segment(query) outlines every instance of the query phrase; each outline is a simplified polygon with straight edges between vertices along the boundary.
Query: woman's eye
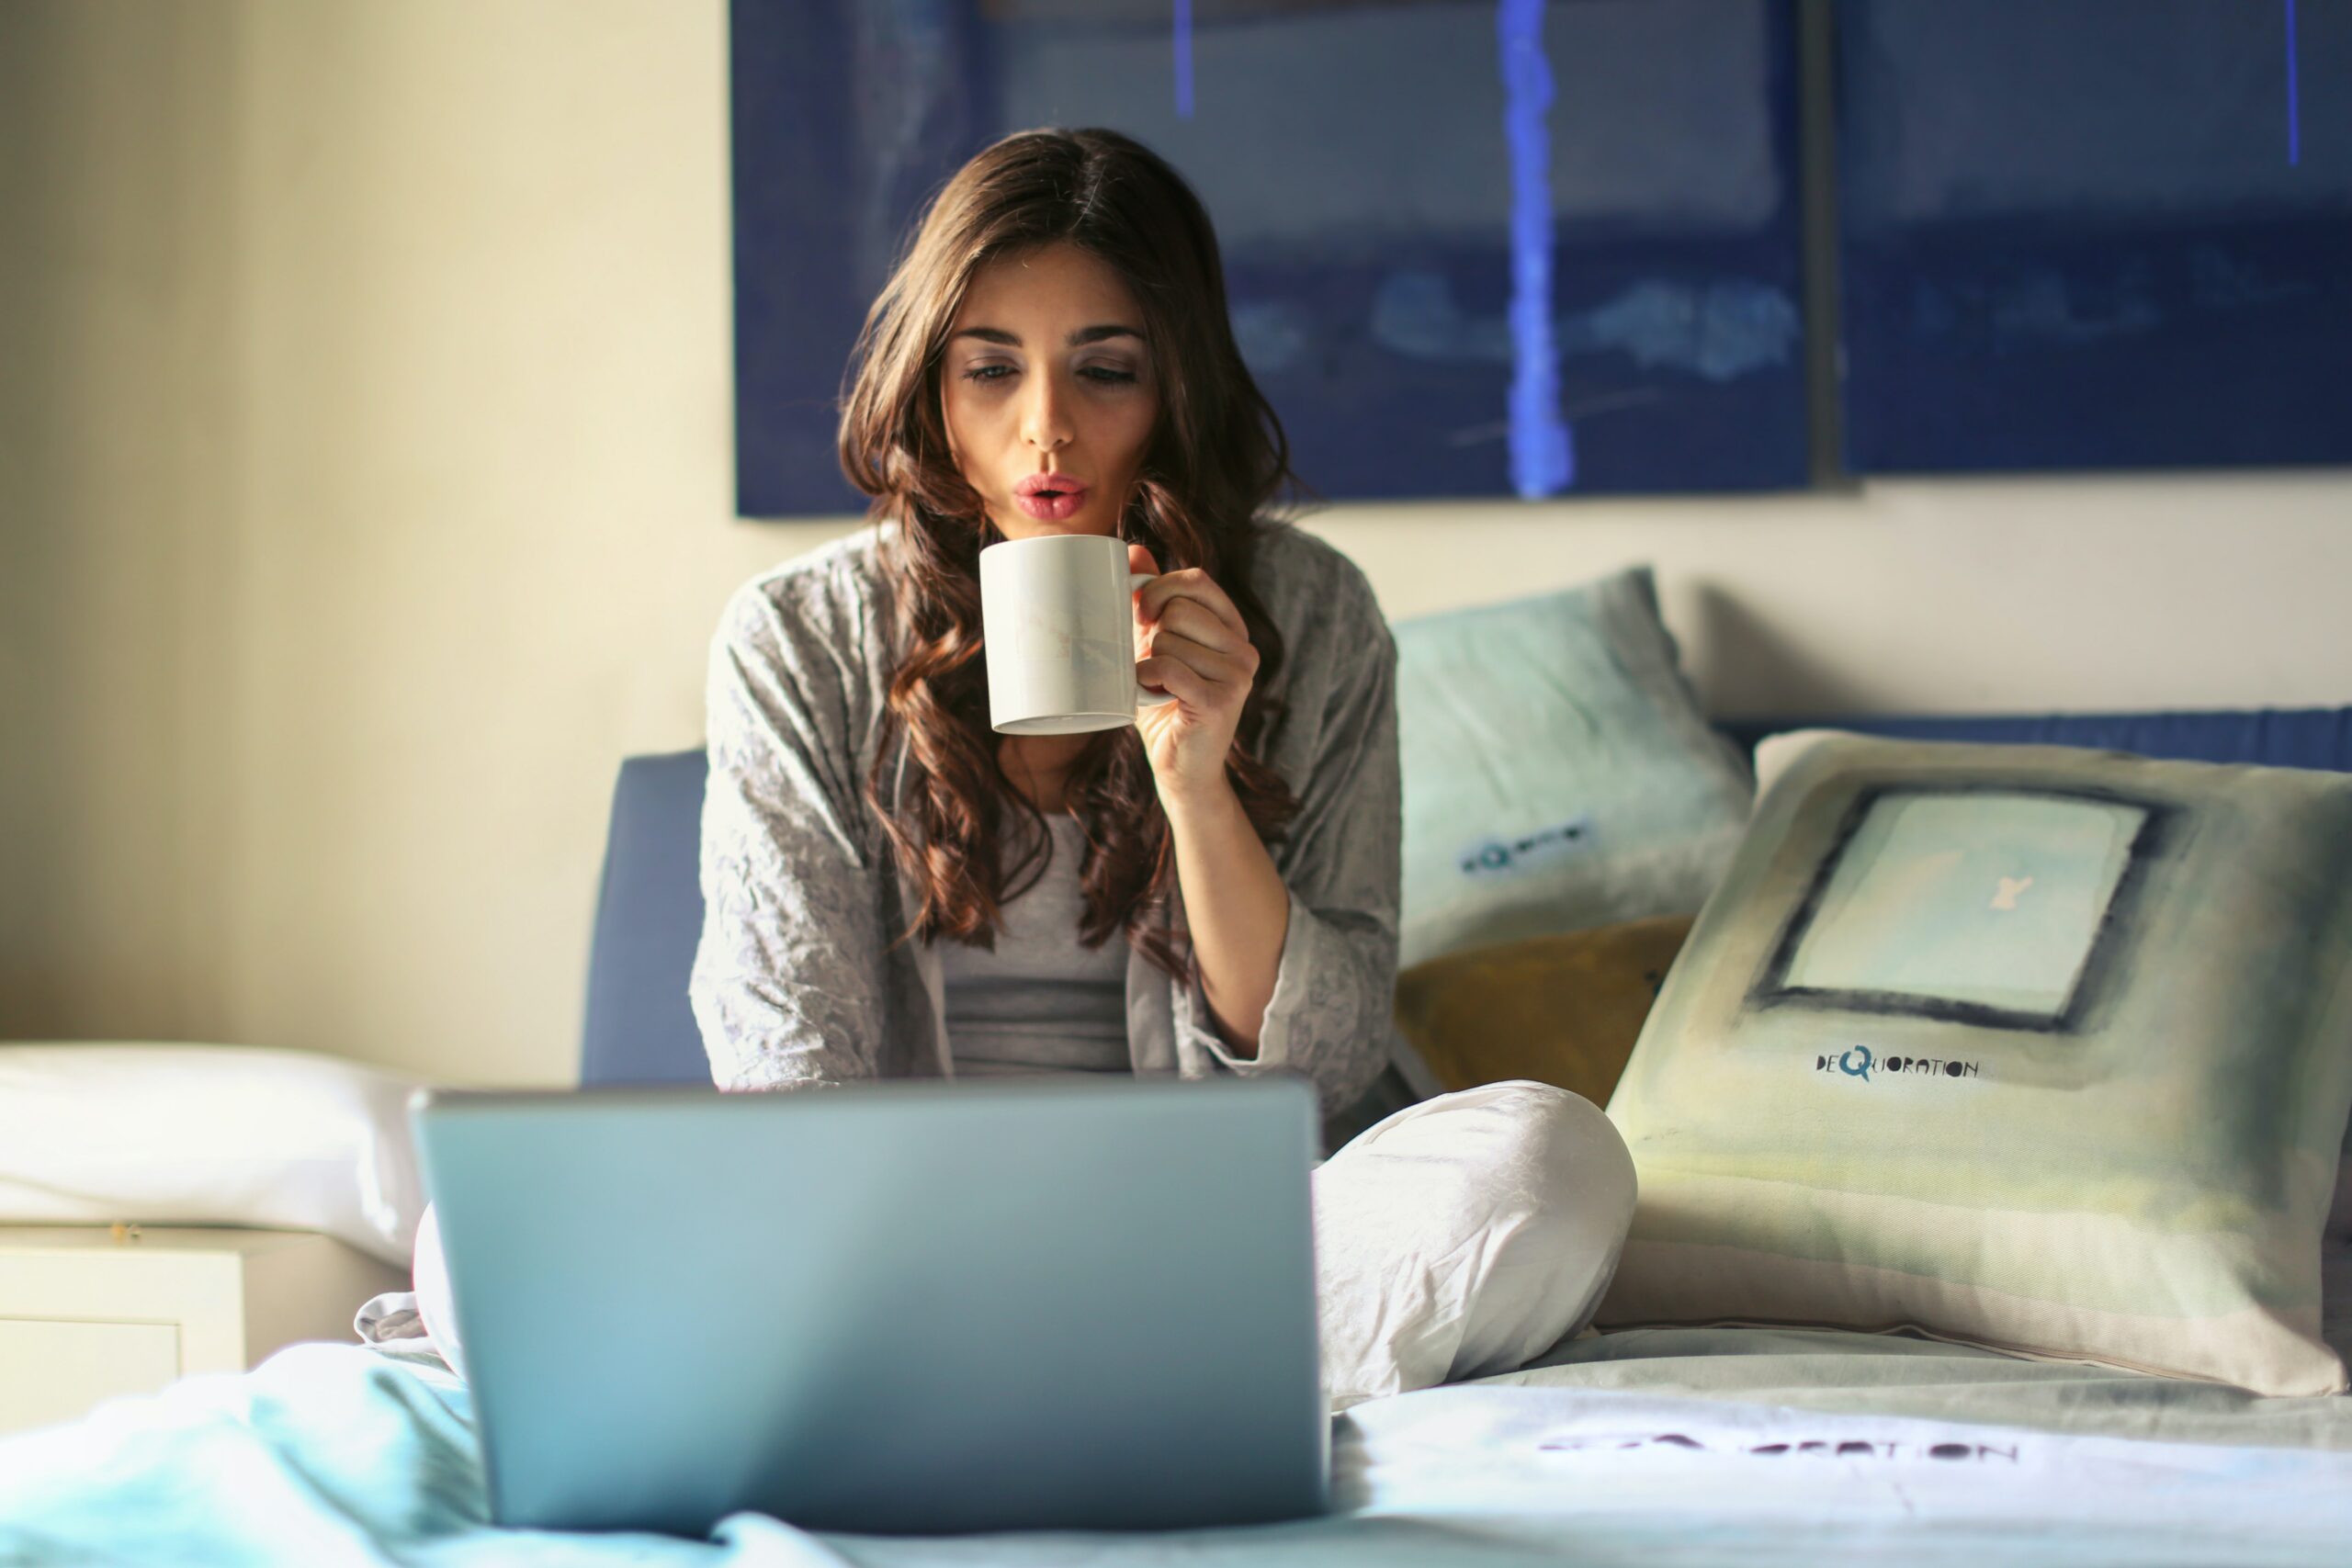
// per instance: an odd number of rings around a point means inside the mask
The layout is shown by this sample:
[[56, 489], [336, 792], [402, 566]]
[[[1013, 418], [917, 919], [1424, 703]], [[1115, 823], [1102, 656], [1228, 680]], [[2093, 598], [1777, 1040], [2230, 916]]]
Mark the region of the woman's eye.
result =
[[[1135, 374], [1102, 367], [1091, 367], [1079, 372], [1082, 376], [1104, 386], [1130, 384], [1137, 378]], [[963, 378], [983, 384], [993, 383], [1015, 373], [1012, 367], [1000, 365], [976, 367], [966, 371]]]

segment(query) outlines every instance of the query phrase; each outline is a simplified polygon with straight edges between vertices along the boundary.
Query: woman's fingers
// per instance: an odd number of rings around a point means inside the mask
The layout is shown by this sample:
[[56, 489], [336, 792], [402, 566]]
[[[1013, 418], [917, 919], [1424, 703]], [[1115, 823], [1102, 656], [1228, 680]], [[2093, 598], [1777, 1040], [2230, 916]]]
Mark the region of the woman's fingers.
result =
[[1182, 634], [1170, 631], [1163, 627], [1155, 634], [1151, 643], [1152, 658], [1173, 660], [1208, 682], [1221, 684], [1253, 679], [1261, 659], [1254, 648], [1245, 643], [1237, 652], [1212, 647]]

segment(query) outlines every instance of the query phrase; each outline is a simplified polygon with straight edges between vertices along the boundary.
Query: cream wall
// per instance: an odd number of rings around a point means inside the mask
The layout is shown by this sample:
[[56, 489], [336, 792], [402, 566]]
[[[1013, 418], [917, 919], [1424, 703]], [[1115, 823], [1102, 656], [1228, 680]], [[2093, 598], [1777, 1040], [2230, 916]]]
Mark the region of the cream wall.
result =
[[[591, 913], [613, 773], [622, 756], [697, 743], [704, 643], [729, 588], [854, 524], [747, 525], [732, 517], [724, 4], [311, 0], [11, 1], [0, 9], [0, 1037], [187, 1039], [312, 1046], [454, 1082], [562, 1082], [573, 1072]], [[2352, 701], [2352, 641], [2339, 630], [2352, 557], [2352, 475], [1895, 484], [1789, 499], [1337, 507], [1310, 525], [1365, 565], [1392, 617], [1504, 596], [1650, 558], [1702, 692], [1720, 711], [2330, 704]]]

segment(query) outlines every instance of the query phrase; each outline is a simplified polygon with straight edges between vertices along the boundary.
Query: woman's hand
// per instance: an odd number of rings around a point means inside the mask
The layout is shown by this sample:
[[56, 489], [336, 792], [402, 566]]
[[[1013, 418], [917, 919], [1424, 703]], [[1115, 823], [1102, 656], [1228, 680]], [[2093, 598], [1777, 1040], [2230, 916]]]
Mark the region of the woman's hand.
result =
[[[1224, 767], [1261, 657], [1250, 642], [1241, 614], [1224, 592], [1200, 569], [1185, 569], [1158, 576], [1133, 593], [1137, 680], [1177, 699], [1166, 705], [1139, 708], [1136, 722], [1163, 805], [1202, 801], [1230, 789]], [[1158, 564], [1146, 546], [1128, 545], [1129, 570], [1158, 573]]]

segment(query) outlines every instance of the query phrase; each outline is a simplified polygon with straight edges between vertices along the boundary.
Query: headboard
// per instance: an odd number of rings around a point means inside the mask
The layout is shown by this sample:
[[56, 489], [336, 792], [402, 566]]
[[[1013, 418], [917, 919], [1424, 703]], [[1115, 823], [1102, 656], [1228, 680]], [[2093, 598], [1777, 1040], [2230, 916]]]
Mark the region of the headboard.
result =
[[[703, 917], [698, 869], [700, 813], [707, 765], [700, 748], [625, 759], [616, 783], [594, 929], [581, 1063], [582, 1086], [709, 1082], [708, 1066], [685, 993]], [[1845, 716], [1720, 721], [1719, 728], [1745, 748], [1765, 734], [1815, 725], [1912, 739], [2076, 745], [2174, 759], [2247, 762], [2352, 772], [2352, 707], [2318, 709], [2011, 716]]]

